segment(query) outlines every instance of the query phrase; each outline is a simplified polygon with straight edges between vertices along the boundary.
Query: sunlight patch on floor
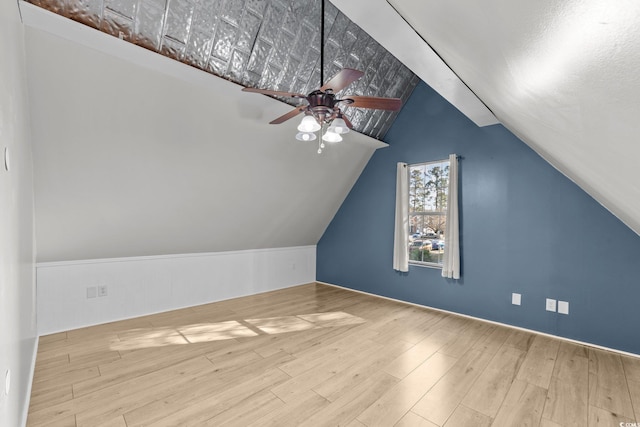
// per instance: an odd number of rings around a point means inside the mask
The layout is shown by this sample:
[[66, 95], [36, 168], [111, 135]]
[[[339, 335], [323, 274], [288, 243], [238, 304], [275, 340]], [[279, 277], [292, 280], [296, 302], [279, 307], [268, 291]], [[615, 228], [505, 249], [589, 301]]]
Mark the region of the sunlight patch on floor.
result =
[[365, 320], [359, 317], [343, 312], [328, 312], [324, 313], [316, 313], [296, 316], [312, 323], [317, 327], [334, 327], [359, 324], [366, 322]]
[[185, 337], [173, 328], [165, 328], [134, 329], [119, 335], [119, 341], [110, 343], [110, 349], [114, 351], [120, 351], [133, 350], [143, 348], [162, 347], [172, 345], [176, 345], [189, 344]]
[[314, 325], [296, 316], [282, 316], [284, 317], [279, 317], [259, 319], [246, 319], [247, 322], [267, 334], [275, 334], [298, 331], [313, 329]]
[[110, 349], [114, 351], [120, 351], [208, 342], [258, 336], [260, 332], [270, 335], [301, 331], [322, 328], [346, 326], [366, 323], [365, 319], [342, 312], [326, 312], [289, 316], [236, 320], [208, 323], [201, 323], [179, 326], [175, 328], [166, 327], [160, 328], [143, 328], [130, 330], [119, 334], [119, 341], [111, 344]]
[[246, 337], [255, 336], [259, 334], [237, 321], [225, 321], [223, 322], [200, 324], [195, 324], [178, 328], [178, 331], [191, 343], [216, 341], [236, 338], [241, 337]]

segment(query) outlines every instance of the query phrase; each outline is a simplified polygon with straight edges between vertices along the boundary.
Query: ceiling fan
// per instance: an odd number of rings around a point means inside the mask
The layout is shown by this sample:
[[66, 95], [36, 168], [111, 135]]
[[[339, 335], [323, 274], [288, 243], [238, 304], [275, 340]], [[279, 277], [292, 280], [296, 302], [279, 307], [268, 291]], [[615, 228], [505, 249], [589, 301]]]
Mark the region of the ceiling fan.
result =
[[[347, 95], [340, 99], [336, 98], [336, 94], [365, 75], [362, 71], [349, 68], [344, 68], [318, 89], [306, 95], [298, 93], [244, 87], [242, 91], [286, 98], [295, 98], [303, 100], [303, 104], [295, 108], [291, 111], [271, 121], [270, 124], [280, 124], [302, 113], [306, 114], [298, 127], [299, 132], [295, 138], [302, 141], [316, 140], [315, 132], [321, 130], [324, 125], [329, 125], [322, 139], [329, 142], [338, 142], [342, 140], [341, 134], [347, 133], [353, 126], [349, 119], [342, 113], [341, 106], [348, 106], [358, 108], [398, 111], [402, 105], [402, 100], [398, 98], [391, 98], [353, 95]], [[321, 85], [324, 80], [323, 74], [324, 66], [324, 0], [322, 0], [321, 15], [320, 77]], [[321, 152], [325, 145], [321, 142], [317, 153]]]
[[287, 98], [298, 98], [306, 100], [306, 104], [300, 106], [286, 114], [271, 121], [270, 124], [279, 124], [294, 117], [303, 112], [308, 115], [312, 115], [319, 123], [330, 123], [333, 119], [341, 117], [351, 129], [350, 121], [341, 113], [340, 105], [348, 105], [352, 107], [398, 111], [403, 104], [400, 98], [391, 98], [350, 95], [342, 99], [336, 99], [335, 94], [363, 76], [364, 72], [354, 69], [344, 68], [320, 88], [306, 95], [302, 94], [246, 87], [241, 90], [245, 91]]

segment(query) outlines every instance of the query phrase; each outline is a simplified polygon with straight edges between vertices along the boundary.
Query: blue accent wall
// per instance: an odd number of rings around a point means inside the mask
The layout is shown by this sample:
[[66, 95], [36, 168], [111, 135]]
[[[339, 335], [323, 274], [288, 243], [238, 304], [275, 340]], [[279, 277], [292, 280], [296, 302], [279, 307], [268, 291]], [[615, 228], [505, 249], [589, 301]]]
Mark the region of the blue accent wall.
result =
[[[327, 229], [317, 246], [317, 280], [393, 298], [452, 311], [630, 352], [640, 353], [640, 237], [501, 125], [479, 128], [428, 86], [420, 83], [385, 138], [390, 146], [376, 152]], [[416, 163], [444, 159], [451, 153], [460, 154], [460, 222], [462, 279], [458, 281], [443, 279], [439, 269], [411, 266], [408, 273], [402, 274], [392, 270], [396, 162]], [[569, 316], [545, 311], [546, 297], [569, 302]], [[511, 305], [511, 292], [522, 293], [522, 306]]]

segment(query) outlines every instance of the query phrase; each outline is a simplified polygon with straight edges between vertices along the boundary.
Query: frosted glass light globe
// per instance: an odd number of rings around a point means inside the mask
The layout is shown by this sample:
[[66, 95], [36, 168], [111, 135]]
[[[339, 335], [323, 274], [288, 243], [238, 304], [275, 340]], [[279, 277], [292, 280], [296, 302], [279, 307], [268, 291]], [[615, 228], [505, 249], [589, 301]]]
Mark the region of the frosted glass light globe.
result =
[[320, 130], [321, 126], [312, 115], [305, 115], [297, 128], [301, 132], [309, 133], [314, 132]]

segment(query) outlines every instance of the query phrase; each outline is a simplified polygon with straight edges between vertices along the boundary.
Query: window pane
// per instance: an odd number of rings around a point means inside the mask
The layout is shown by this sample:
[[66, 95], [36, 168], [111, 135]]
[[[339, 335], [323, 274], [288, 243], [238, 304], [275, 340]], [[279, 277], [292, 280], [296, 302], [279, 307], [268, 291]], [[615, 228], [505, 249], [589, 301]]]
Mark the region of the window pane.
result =
[[448, 188], [449, 170], [448, 161], [425, 164], [413, 165], [410, 166], [409, 204], [410, 212], [422, 212], [445, 211]]
[[449, 171], [449, 161], [440, 161], [430, 163], [410, 165], [409, 204], [409, 232], [410, 236], [409, 249], [410, 261], [442, 264], [444, 249], [444, 235], [445, 229]]

